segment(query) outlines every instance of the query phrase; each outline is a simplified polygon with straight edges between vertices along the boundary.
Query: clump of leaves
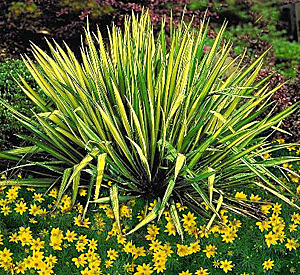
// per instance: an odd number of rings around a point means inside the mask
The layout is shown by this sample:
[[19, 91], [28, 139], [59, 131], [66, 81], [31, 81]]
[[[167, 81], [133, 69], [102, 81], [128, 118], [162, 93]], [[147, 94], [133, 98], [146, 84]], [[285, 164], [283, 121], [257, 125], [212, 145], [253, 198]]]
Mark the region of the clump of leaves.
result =
[[[281, 86], [269, 90], [267, 77], [255, 82], [257, 76], [261, 70], [264, 54], [247, 67], [243, 66], [242, 56], [233, 60], [229, 58], [232, 43], [222, 41], [225, 25], [220, 30], [208, 52], [203, 50], [209, 23], [203, 20], [197, 33], [193, 31], [191, 21], [187, 26], [183, 21], [175, 28], [171, 22], [169, 31], [171, 40], [170, 48], [166, 47], [165, 21], [162, 21], [160, 35], [155, 40], [150, 17], [147, 12], [136, 18], [135, 14], [125, 20], [124, 31], [114, 26], [109, 33], [109, 45], [105, 47], [100, 30], [95, 34], [85, 30], [87, 46], [82, 45], [81, 52], [82, 64], [77, 60], [67, 45], [65, 51], [57, 44], [49, 44], [51, 56], [33, 44], [32, 49], [36, 63], [29, 58], [24, 58], [24, 62], [46, 96], [46, 101], [29, 87], [25, 79], [21, 79], [24, 91], [40, 110], [32, 117], [25, 116], [1, 100], [4, 105], [32, 132], [33, 136], [19, 136], [34, 146], [4, 152], [1, 157], [19, 160], [21, 167], [29, 166], [32, 172], [34, 166], [48, 169], [50, 173], [36, 171], [46, 176], [17, 182], [35, 186], [50, 186], [55, 183], [60, 183], [57, 205], [62, 196], [72, 184], [74, 205], [79, 185], [88, 187], [88, 193], [84, 216], [90, 204], [111, 202], [117, 223], [120, 229], [119, 212], [119, 202], [139, 196], [159, 200], [152, 210], [128, 235], [161, 215], [166, 207], [170, 207], [170, 213], [179, 234], [183, 236], [176, 207], [174, 202], [181, 201], [208, 220], [207, 229], [215, 221], [221, 221], [219, 213], [221, 207], [242, 215], [258, 218], [264, 218], [256, 203], [235, 199], [229, 192], [236, 187], [249, 186], [267, 191], [293, 206], [300, 208], [288, 199], [289, 195], [297, 196], [290, 191], [284, 197], [277, 189], [275, 183], [288, 190], [284, 183], [268, 168], [300, 159], [292, 156], [265, 160], [263, 155], [290, 145], [282, 144], [271, 147], [263, 133], [268, 129], [279, 130], [280, 122], [299, 107], [296, 103], [275, 116], [268, 114], [261, 121], [256, 118], [274, 103], [267, 101]], [[110, 189], [109, 196], [98, 198], [102, 187]], [[112, 188], [102, 183], [103, 179], [115, 182]], [[49, 158], [38, 159], [41, 152]], [[36, 149], [39, 153], [32, 160], [32, 154]], [[5, 184], [16, 184], [15, 180], [8, 180]], [[207, 211], [201, 202], [209, 206]], [[122, 197], [119, 191], [127, 193]]]
[[[23, 93], [21, 88], [15, 80], [19, 75], [23, 77], [31, 86], [34, 90], [38, 90], [37, 85], [32, 76], [26, 67], [22, 60], [6, 60], [0, 64], [0, 96], [4, 101], [12, 106], [18, 111], [24, 113], [31, 113], [30, 109], [34, 108], [34, 103]], [[16, 146], [21, 140], [16, 140], [14, 133], [28, 133], [27, 129], [22, 126], [6, 108], [0, 105], [0, 119], [1, 123], [0, 128], [0, 146], [1, 150], [10, 148], [14, 145]]]

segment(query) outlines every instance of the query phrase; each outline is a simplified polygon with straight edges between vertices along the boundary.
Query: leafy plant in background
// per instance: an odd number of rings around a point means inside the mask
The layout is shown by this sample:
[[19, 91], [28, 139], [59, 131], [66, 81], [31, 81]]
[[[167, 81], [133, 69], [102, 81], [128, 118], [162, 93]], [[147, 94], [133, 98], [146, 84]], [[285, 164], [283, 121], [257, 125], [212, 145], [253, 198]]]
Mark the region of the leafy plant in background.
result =
[[[37, 85], [29, 71], [22, 60], [8, 60], [0, 64], [0, 91], [1, 99], [12, 106], [18, 111], [26, 114], [31, 116], [32, 112], [31, 109], [33, 109], [34, 105], [30, 99], [23, 93], [21, 88], [15, 80], [18, 78], [18, 75], [24, 78], [30, 85], [34, 90], [38, 91]], [[25, 127], [24, 127], [9, 113], [7, 109], [0, 105], [0, 119], [1, 123], [0, 128], [0, 147], [2, 150], [10, 148], [14, 145], [19, 145], [20, 140], [14, 140], [15, 138], [14, 133], [23, 133], [27, 132]]]
[[23, 2], [19, 1], [17, 2], [13, 2], [9, 8], [8, 18], [23, 16], [34, 18], [36, 18], [40, 16], [41, 15], [41, 11], [38, 10], [37, 5], [33, 2], [32, 1], [28, 2]]
[[[233, 188], [247, 186], [253, 189], [264, 189], [289, 204], [300, 209], [286, 197], [295, 195], [268, 167], [299, 160], [299, 158], [291, 156], [266, 160], [263, 155], [290, 145], [284, 144], [270, 145], [263, 133], [270, 129], [277, 130], [281, 121], [299, 107], [297, 103], [275, 116], [270, 113], [261, 120], [256, 119], [273, 103], [268, 101], [270, 97], [280, 86], [270, 90], [267, 78], [254, 82], [262, 67], [264, 54], [247, 67], [243, 66], [241, 57], [228, 61], [231, 44], [222, 41], [225, 25], [221, 29], [208, 52], [203, 52], [205, 38], [208, 31], [208, 24], [202, 21], [198, 34], [192, 30], [192, 22], [187, 26], [183, 20], [177, 28], [170, 23], [170, 50], [166, 46], [164, 20], [159, 37], [155, 39], [149, 13], [143, 13], [139, 19], [134, 16], [126, 19], [123, 33], [119, 27], [113, 27], [109, 34], [109, 46], [105, 47], [100, 31], [93, 35], [86, 29], [87, 46], [82, 45], [82, 65], [67, 46], [65, 51], [57, 44], [49, 45], [52, 57], [33, 44], [32, 51], [40, 70], [30, 58], [25, 58], [24, 62], [46, 97], [46, 100], [29, 87], [25, 79], [21, 79], [24, 91], [40, 110], [33, 117], [25, 116], [1, 100], [4, 105], [32, 132], [31, 136], [18, 135], [26, 141], [31, 142], [33, 146], [2, 152], [1, 157], [19, 161], [19, 167], [26, 168], [41, 167], [49, 170], [49, 174], [40, 170], [35, 171], [45, 177], [31, 179], [7, 180], [6, 184], [22, 184], [34, 186], [48, 186], [60, 182], [60, 186], [55, 209], [66, 190], [72, 186], [73, 192], [72, 205], [76, 200], [79, 184], [88, 187], [87, 201], [82, 218], [83, 219], [90, 203], [106, 203], [111, 201], [114, 214], [120, 232], [119, 202], [141, 196], [150, 199], [156, 198], [158, 202], [139, 224], [127, 234], [131, 233], [156, 218], [160, 219], [164, 209], [168, 206], [178, 233], [183, 236], [175, 204], [180, 201], [208, 220], [207, 229], [215, 222], [221, 222], [219, 211], [221, 207], [236, 213], [261, 219], [265, 217], [257, 204], [235, 198], [230, 192]], [[109, 186], [102, 184], [103, 178], [117, 183], [110, 188], [110, 196], [99, 198], [100, 188]], [[277, 184], [286, 190], [287, 196], [283, 196], [277, 189]], [[38, 159], [40, 151], [48, 158]], [[207, 205], [208, 210], [203, 206], [202, 201]], [[32, 160], [32, 153], [37, 152]], [[125, 197], [118, 191], [125, 192]]]
[[67, 12], [68, 13], [81, 13], [80, 18], [85, 18], [89, 14], [92, 18], [96, 18], [101, 16], [104, 14], [112, 12], [113, 10], [111, 6], [102, 3], [102, 6], [100, 3], [102, 2], [95, 0], [86, 0], [82, 1], [78, 0], [76, 1], [64, 0], [60, 0], [58, 5], [62, 7], [61, 13], [63, 14]]

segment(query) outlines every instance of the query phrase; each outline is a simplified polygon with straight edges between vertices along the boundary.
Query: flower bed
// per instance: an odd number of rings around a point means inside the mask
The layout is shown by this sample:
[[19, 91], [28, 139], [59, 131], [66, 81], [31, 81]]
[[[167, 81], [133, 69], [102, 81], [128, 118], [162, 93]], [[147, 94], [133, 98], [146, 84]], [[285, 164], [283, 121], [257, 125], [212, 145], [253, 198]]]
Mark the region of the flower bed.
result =
[[[58, 189], [53, 189], [45, 196], [46, 189], [38, 189], [15, 186], [11, 187], [0, 186], [1, 219], [0, 224], [0, 274], [169, 274], [248, 274], [281, 274], [288, 272], [297, 274], [300, 270], [299, 253], [299, 231], [300, 215], [288, 206], [268, 201], [266, 197], [260, 207], [269, 218], [263, 222], [230, 214], [225, 210], [220, 210], [224, 225], [214, 225], [208, 232], [204, 231], [207, 222], [178, 202], [176, 206], [179, 211], [184, 230], [184, 240], [182, 243], [166, 210], [160, 223], [153, 222], [129, 237], [123, 237], [119, 233], [110, 204], [103, 204], [92, 206], [82, 224], [83, 203], [87, 193], [85, 189], [78, 190], [80, 197], [73, 210], [70, 210], [71, 197], [65, 194], [55, 213], [50, 213], [58, 193]], [[145, 211], [139, 211], [145, 203], [142, 198], [120, 205], [120, 214], [123, 233], [127, 232], [145, 216]], [[263, 201], [264, 193], [251, 194], [246, 191], [237, 191], [235, 195], [237, 199], [247, 199], [259, 203]], [[155, 201], [149, 205], [148, 212], [155, 206]], [[291, 153], [299, 152], [297, 147], [291, 149]], [[5, 180], [5, 175], [2, 175], [2, 184]], [[292, 168], [297, 169], [297, 163]], [[297, 188], [298, 184], [293, 183]]]

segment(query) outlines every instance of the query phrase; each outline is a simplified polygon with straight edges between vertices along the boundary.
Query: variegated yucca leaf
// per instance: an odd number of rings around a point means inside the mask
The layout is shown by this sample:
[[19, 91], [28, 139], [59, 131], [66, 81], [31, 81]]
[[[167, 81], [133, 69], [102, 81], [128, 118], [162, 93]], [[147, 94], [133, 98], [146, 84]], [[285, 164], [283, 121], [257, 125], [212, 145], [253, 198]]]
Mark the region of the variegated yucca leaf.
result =
[[[299, 157], [280, 157], [265, 159], [263, 155], [273, 153], [289, 146], [299, 146], [299, 144], [269, 144], [267, 131], [281, 131], [280, 123], [298, 108], [298, 102], [273, 116], [271, 97], [283, 84], [270, 90], [268, 78], [257, 80], [267, 51], [247, 66], [243, 61], [244, 55], [231, 59], [231, 43], [223, 39], [225, 24], [219, 31], [208, 53], [203, 50], [207, 40], [208, 20], [203, 19], [198, 30], [194, 29], [192, 23], [183, 21], [169, 30], [165, 30], [165, 20], [162, 21], [160, 34], [154, 34], [149, 13], [145, 11], [138, 15], [133, 14], [125, 19], [124, 28], [113, 26], [108, 32], [108, 42], [99, 31], [91, 32], [88, 25], [85, 31], [86, 44], [81, 44], [81, 56], [76, 56], [66, 44], [63, 48], [55, 42], [48, 42], [50, 54], [33, 44], [32, 48], [33, 60], [25, 55], [23, 59], [28, 69], [39, 86], [42, 93], [33, 90], [23, 77], [19, 81], [23, 91], [33, 102], [39, 111], [31, 116], [22, 114], [0, 99], [0, 103], [8, 109], [32, 134], [28, 136], [17, 135], [31, 145], [1, 152], [0, 158], [16, 162], [14, 169], [28, 169], [36, 178], [1, 181], [0, 184], [48, 187], [59, 185], [58, 201], [68, 189], [72, 189], [72, 206], [76, 201], [78, 189], [82, 187], [89, 191], [84, 214], [91, 203], [111, 203], [117, 224], [120, 230], [119, 202], [143, 196], [147, 202], [156, 198], [160, 202], [129, 234], [156, 218], [160, 218], [168, 204], [178, 233], [183, 239], [183, 234], [174, 202], [184, 202], [207, 220], [209, 229], [213, 222], [221, 222], [219, 210], [223, 208], [256, 218], [263, 218], [263, 214], [246, 201], [237, 202], [232, 193], [235, 188], [248, 188], [264, 190], [294, 207], [300, 208], [288, 198], [295, 195], [280, 178], [294, 172], [279, 165], [299, 161]], [[285, 189], [286, 196], [280, 193], [278, 186]], [[112, 181], [114, 185], [110, 190], [107, 181]], [[271, 169], [279, 167], [279, 175]], [[209, 209], [203, 207], [203, 201]], [[14, 171], [8, 168], [7, 173]], [[166, 31], [170, 34], [169, 40]]]
[[160, 200], [159, 198], [156, 204], [153, 208], [144, 218], [144, 219], [131, 230], [125, 234], [123, 235], [126, 236], [127, 236], [133, 233], [145, 225], [154, 220], [158, 216], [158, 212], [161, 206]]
[[170, 215], [173, 223], [175, 227], [177, 232], [180, 236], [183, 243], [184, 238], [183, 231], [180, 220], [178, 212], [175, 204], [173, 200], [170, 206]]
[[116, 184], [114, 184], [110, 189], [110, 199], [112, 207], [112, 208], [117, 225], [120, 233], [123, 231], [121, 231], [120, 218], [119, 204], [118, 193], [118, 188]]

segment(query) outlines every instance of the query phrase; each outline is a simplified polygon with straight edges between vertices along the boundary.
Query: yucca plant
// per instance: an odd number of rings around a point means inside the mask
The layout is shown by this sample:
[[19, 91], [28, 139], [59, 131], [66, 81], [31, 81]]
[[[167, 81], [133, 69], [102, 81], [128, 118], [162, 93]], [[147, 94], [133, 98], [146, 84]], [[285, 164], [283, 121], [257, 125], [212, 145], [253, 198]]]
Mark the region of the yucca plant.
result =
[[[264, 54], [249, 66], [242, 65], [243, 56], [230, 60], [231, 43], [221, 39], [225, 29], [224, 23], [208, 52], [203, 52], [209, 22], [204, 19], [198, 31], [194, 30], [191, 23], [187, 24], [183, 21], [176, 27], [170, 24], [170, 46], [166, 44], [165, 21], [161, 21], [161, 32], [155, 37], [148, 12], [144, 12], [138, 17], [133, 14], [125, 20], [124, 29], [113, 26], [109, 34], [109, 43], [105, 45], [101, 33], [91, 34], [88, 26], [85, 35], [87, 44], [82, 44], [80, 62], [66, 44], [65, 50], [55, 43], [48, 43], [51, 51], [51, 56], [35, 45], [31, 45], [35, 62], [25, 56], [23, 60], [43, 92], [43, 96], [31, 89], [24, 79], [20, 77], [20, 86], [41, 111], [30, 116], [19, 113], [2, 101], [5, 106], [32, 132], [32, 136], [19, 136], [34, 145], [2, 152], [0, 157], [18, 161], [18, 168], [29, 168], [37, 174], [33, 179], [9, 180], [0, 184], [19, 184], [51, 187], [56, 184], [60, 186], [56, 207], [67, 188], [72, 188], [74, 205], [79, 186], [87, 186], [88, 196], [84, 214], [90, 204], [111, 202], [117, 223], [120, 229], [119, 202], [142, 196], [147, 200], [156, 198], [158, 202], [145, 219], [127, 234], [131, 233], [152, 220], [161, 216], [164, 210], [168, 207], [179, 234], [183, 235], [175, 204], [180, 201], [208, 220], [207, 228], [220, 220], [219, 210], [223, 208], [242, 215], [263, 218], [258, 206], [252, 202], [235, 199], [231, 192], [236, 188], [244, 186], [266, 190], [294, 207], [300, 208], [289, 200], [288, 196], [296, 196], [269, 168], [300, 159], [296, 157], [289, 157], [265, 159], [264, 155], [292, 144], [271, 146], [264, 134], [267, 130], [279, 130], [280, 122], [299, 107], [296, 103], [277, 115], [268, 114], [261, 120], [256, 119], [275, 102], [268, 102], [272, 94], [282, 86], [269, 90], [267, 77], [257, 83], [256, 78], [262, 67]], [[109, 196], [100, 198], [100, 188], [110, 188]], [[286, 195], [281, 194], [276, 186], [284, 187]], [[104, 183], [110, 179], [114, 184], [111, 188]], [[203, 206], [202, 201], [208, 206], [209, 211]]]

